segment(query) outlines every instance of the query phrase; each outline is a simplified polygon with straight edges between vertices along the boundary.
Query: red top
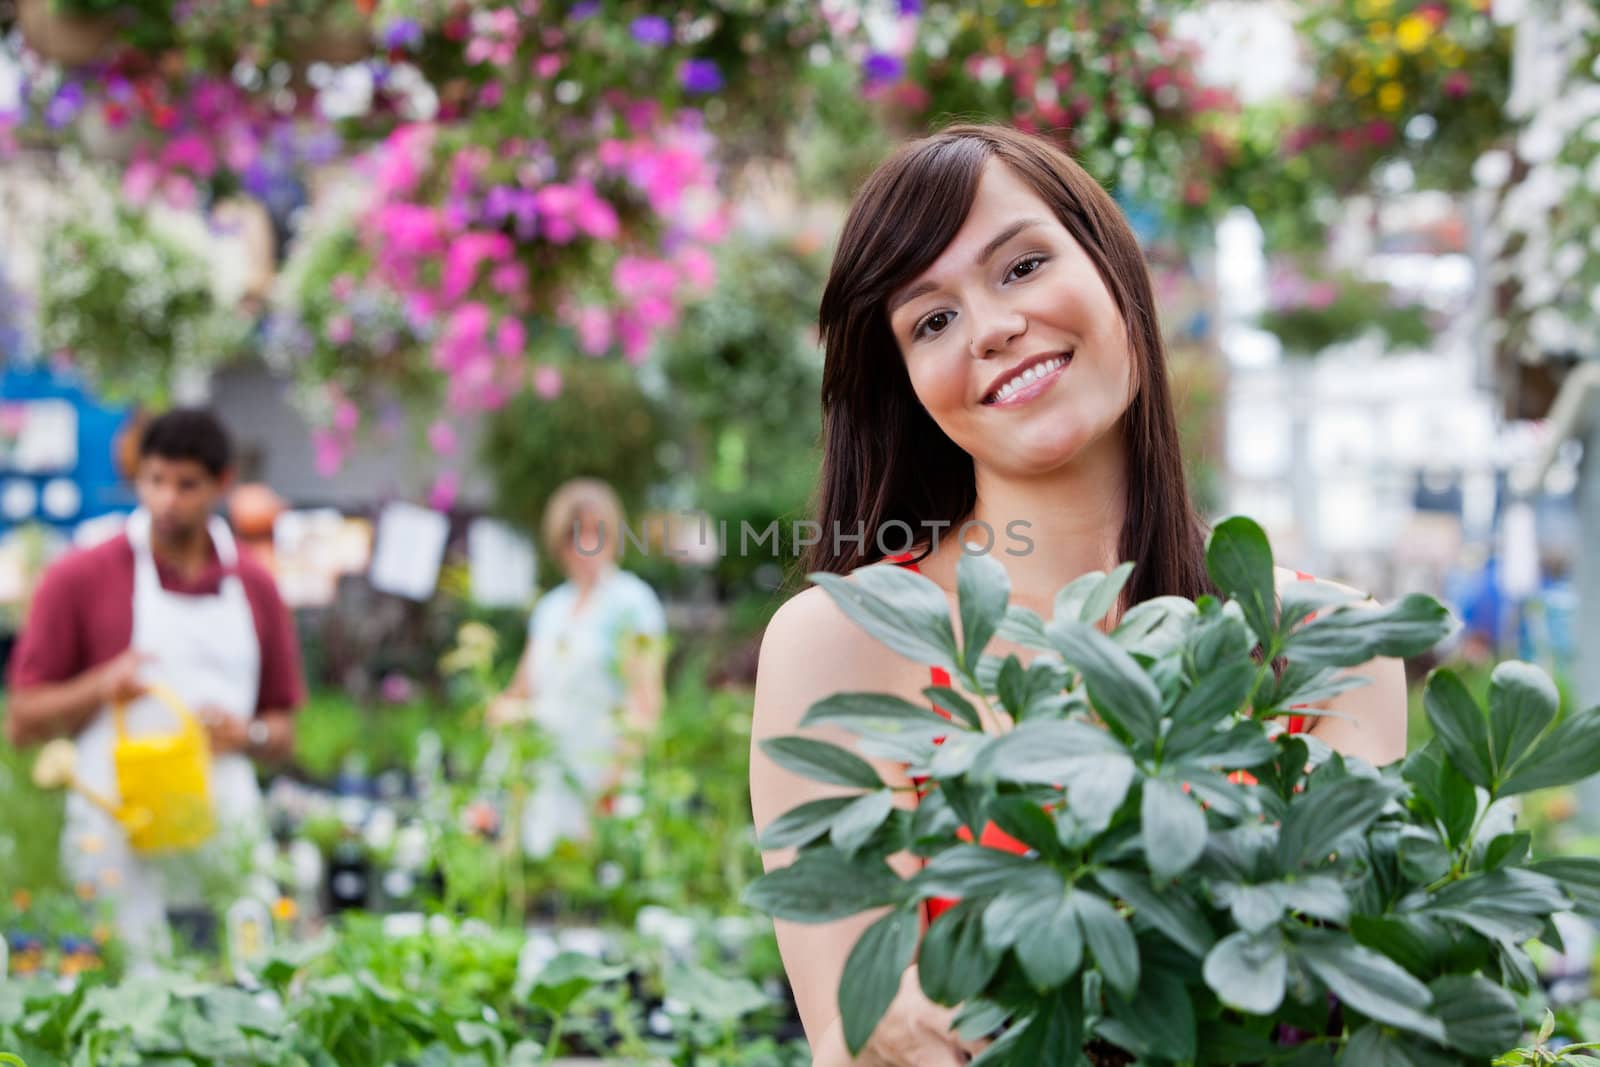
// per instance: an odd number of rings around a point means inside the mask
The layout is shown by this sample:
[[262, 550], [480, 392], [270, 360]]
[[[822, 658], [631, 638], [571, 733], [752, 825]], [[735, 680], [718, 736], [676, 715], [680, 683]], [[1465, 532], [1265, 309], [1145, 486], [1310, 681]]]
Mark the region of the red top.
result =
[[[47, 568], [36, 590], [9, 663], [8, 685], [18, 688], [65, 682], [127, 650], [132, 641], [135, 556], [126, 535], [119, 535], [94, 547], [73, 551]], [[238, 569], [260, 643], [261, 667], [257, 711], [298, 709], [305, 697], [299, 648], [292, 617], [280, 598], [273, 577], [241, 548]], [[226, 572], [213, 548], [210, 564], [195, 580], [188, 580], [157, 561], [157, 571], [164, 589], [178, 595], [216, 595]]]
[[[1017, 854], [1027, 853], [1029, 847], [991, 823], [985, 826], [979, 838], [979, 844]], [[930, 922], [954, 906], [959, 901], [943, 898], [932, 898], [927, 901], [927, 918]], [[949, 687], [952, 681], [947, 670], [937, 666], [930, 666], [931, 684], [937, 687]], [[887, 562], [894, 562], [920, 574], [920, 570], [907, 553], [887, 558]], [[1288, 733], [1306, 732], [1306, 716], [1289, 716]], [[957, 836], [966, 841], [971, 841], [971, 832], [963, 825], [957, 829]], [[1314, 580], [1312, 575], [1296, 570], [1296, 576], [1299, 581]], [[934, 711], [949, 719], [949, 713], [935, 706]], [[940, 743], [944, 739], [938, 738], [935, 743]], [[922, 785], [919, 779], [915, 784]]]

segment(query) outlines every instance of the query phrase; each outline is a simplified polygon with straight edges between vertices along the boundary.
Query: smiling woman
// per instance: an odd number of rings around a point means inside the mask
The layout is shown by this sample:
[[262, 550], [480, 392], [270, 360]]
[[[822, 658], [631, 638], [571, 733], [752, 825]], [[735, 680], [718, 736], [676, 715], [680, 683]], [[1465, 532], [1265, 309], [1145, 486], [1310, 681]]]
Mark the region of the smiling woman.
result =
[[[1050, 619], [1056, 592], [1081, 576], [1133, 562], [1132, 578], [1107, 608], [1112, 624], [1130, 607], [1162, 595], [1193, 599], [1216, 591], [1206, 570], [1206, 530], [1188, 499], [1150, 278], [1132, 231], [1108, 194], [1072, 160], [1046, 142], [1002, 127], [959, 126], [900, 148], [863, 185], [844, 227], [819, 314], [825, 343], [823, 461], [817, 502], [823, 537], [813, 546], [807, 570], [839, 575], [887, 562], [915, 568], [941, 589], [957, 613], [958, 562], [966, 552], [992, 552], [1006, 569], [1012, 604]], [[949, 686], [945, 672], [884, 652], [819, 588], [806, 589], [782, 607], [765, 634], [758, 672], [751, 769], [753, 809], [759, 829], [796, 805], [841, 793], [776, 765], [759, 746], [764, 739], [793, 733], [813, 703], [839, 693], [885, 693], [922, 703], [927, 686]], [[892, 1005], [857, 1057], [847, 1050], [837, 1009], [840, 975], [852, 948], [878, 916], [871, 913], [805, 929], [777, 923], [786, 966], [818, 1065], [952, 1065], [966, 1062], [979, 1047], [951, 1032], [952, 1012], [925, 997], [915, 964], [905, 972]], [[1375, 683], [1326, 707], [1344, 718], [1319, 721], [1318, 736], [1335, 748], [1382, 764], [1403, 753], [1405, 699], [1399, 662], [1377, 660], [1355, 669]], [[880, 759], [873, 767], [903, 807], [915, 807], [919, 793], [902, 766]], [[1032, 653], [1002, 638], [986, 647], [1028, 665]], [[888, 547], [890, 527], [914, 530], [911, 553]], [[851, 735], [819, 727], [804, 734], [852, 747]], [[890, 861], [903, 878], [918, 870], [917, 858], [903, 853]], [[980, 843], [1008, 849], [1018, 842], [989, 828]], [[764, 853], [768, 870], [792, 863], [793, 851]], [[1009, 536], [997, 552], [996, 530]]]

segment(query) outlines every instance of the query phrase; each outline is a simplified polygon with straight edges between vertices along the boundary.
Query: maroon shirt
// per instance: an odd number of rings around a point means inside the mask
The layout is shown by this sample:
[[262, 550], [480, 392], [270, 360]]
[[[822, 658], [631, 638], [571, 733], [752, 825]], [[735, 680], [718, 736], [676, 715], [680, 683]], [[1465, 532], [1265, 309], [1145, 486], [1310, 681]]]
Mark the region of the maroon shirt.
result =
[[[20, 688], [65, 682], [111, 659], [128, 648], [132, 642], [135, 556], [126, 535], [119, 535], [99, 545], [69, 553], [46, 570], [36, 590], [9, 663], [9, 685]], [[241, 549], [238, 571], [250, 606], [261, 653], [257, 712], [294, 710], [303, 703], [305, 692], [297, 639], [291, 615], [280, 598], [273, 577]], [[213, 548], [209, 566], [191, 582], [157, 561], [157, 569], [163, 588], [178, 595], [216, 595], [226, 572]]]

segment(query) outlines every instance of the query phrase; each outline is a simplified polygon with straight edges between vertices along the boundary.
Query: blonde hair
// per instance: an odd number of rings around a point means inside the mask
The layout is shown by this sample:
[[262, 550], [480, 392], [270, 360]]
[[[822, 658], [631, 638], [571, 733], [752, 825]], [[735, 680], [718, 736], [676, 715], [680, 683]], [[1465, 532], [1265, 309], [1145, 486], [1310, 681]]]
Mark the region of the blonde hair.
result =
[[[624, 516], [620, 501], [614, 490], [604, 481], [593, 478], [576, 478], [564, 483], [552, 494], [543, 512], [541, 530], [546, 549], [554, 559], [560, 560], [563, 548], [573, 542], [575, 527], [588, 517], [594, 518], [601, 526], [601, 541], [607, 557], [614, 562], [621, 556]], [[594, 546], [584, 545], [583, 551], [591, 551]]]

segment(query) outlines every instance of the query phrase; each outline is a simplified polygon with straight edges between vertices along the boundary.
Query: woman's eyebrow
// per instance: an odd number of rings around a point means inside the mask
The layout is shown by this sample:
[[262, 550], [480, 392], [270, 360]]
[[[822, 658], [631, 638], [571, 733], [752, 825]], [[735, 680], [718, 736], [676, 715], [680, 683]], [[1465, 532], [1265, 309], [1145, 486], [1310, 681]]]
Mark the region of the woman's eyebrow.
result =
[[[976, 265], [984, 266], [1000, 248], [1019, 234], [1032, 227], [1042, 225], [1042, 220], [1030, 217], [1017, 220], [1007, 226], [987, 243], [976, 258]], [[930, 281], [923, 281], [892, 297], [888, 302], [886, 312], [890, 317], [903, 305], [937, 288], [936, 284]]]

